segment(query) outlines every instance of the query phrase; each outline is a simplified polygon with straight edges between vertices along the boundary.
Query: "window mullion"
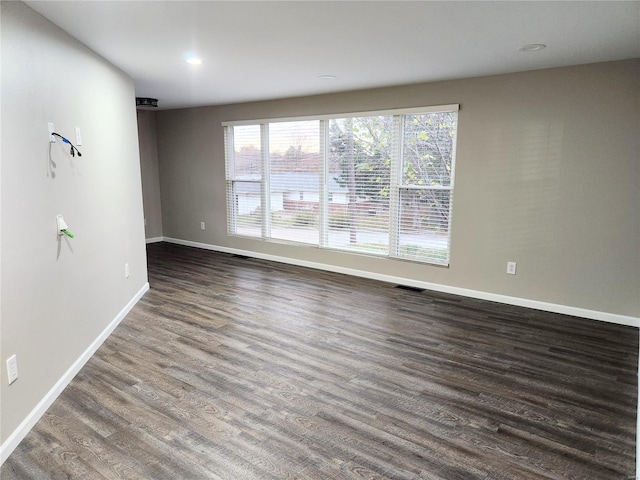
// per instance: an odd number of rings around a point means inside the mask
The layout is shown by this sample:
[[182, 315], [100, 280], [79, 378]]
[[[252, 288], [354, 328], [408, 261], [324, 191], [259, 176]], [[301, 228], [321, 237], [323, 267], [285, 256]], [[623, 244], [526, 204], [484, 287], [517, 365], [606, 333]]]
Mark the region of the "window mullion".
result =
[[453, 196], [455, 177], [455, 167], [456, 163], [455, 161], [457, 150], [457, 125], [456, 128], [452, 144], [452, 151], [451, 156], [454, 161], [452, 161], [450, 182], [449, 189], [449, 197], [448, 228], [446, 255], [446, 262], [448, 266], [450, 262], [451, 248], [452, 214], [453, 216]]
[[229, 126], [224, 128], [225, 138], [225, 156], [226, 162], [227, 214], [227, 232], [230, 234], [236, 232], [235, 189], [233, 178], [235, 170], [234, 165], [234, 144], [233, 127]]
[[261, 201], [262, 207], [261, 211], [262, 217], [262, 238], [271, 238], [271, 223], [270, 180], [269, 144], [269, 127], [267, 123], [265, 123], [261, 125], [261, 158], [262, 162], [261, 183]]
[[393, 257], [398, 255], [399, 215], [399, 185], [402, 178], [401, 174], [402, 168], [402, 134], [403, 124], [401, 115], [395, 115], [393, 118], [393, 126], [390, 173], [389, 210], [389, 255]]
[[319, 120], [319, 135], [320, 139], [319, 146], [320, 152], [320, 157], [322, 164], [322, 179], [320, 183], [320, 193], [319, 197], [320, 201], [319, 208], [320, 238], [319, 237], [320, 246], [327, 246], [328, 242], [329, 206], [328, 208], [328, 185], [329, 165], [328, 156], [329, 149], [328, 120]]

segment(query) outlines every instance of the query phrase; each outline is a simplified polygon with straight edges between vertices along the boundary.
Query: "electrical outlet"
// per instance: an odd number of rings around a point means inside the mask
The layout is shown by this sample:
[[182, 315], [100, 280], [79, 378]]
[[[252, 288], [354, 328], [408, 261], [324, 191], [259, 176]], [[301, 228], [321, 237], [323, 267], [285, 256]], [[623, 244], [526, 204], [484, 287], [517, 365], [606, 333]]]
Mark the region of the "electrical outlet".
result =
[[82, 145], [82, 141], [81, 132], [79, 127], [75, 127], [74, 131], [75, 131], [76, 142], [76, 146], [80, 146]]
[[18, 377], [17, 357], [15, 354], [10, 357], [6, 360], [8, 377], [9, 384], [12, 384]]
[[48, 123], [49, 141], [51, 143], [56, 143], [55, 136], [54, 136], [51, 134], [55, 131], [53, 122], [52, 124], [51, 122]]
[[517, 264], [516, 262], [510, 262], [512, 261], [508, 262], [507, 263], [507, 274], [515, 275], [516, 274], [516, 270]]
[[200, 225], [201, 230], [205, 230], [205, 222], [201, 222]]
[[125, 271], [125, 278], [129, 278], [130, 276], [130, 272], [129, 263], [125, 263], [124, 269]]

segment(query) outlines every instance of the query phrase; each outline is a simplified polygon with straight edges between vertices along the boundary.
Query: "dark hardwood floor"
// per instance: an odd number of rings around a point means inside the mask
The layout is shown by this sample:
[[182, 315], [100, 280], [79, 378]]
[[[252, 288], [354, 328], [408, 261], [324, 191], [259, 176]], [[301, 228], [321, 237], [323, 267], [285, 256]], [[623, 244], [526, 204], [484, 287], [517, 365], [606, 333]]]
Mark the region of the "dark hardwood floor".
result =
[[378, 479], [634, 479], [637, 387], [638, 332], [632, 328], [438, 293], [409, 291], [379, 282], [167, 244], [153, 244], [148, 247], [151, 288], [32, 430], [1, 468], [1, 479]]

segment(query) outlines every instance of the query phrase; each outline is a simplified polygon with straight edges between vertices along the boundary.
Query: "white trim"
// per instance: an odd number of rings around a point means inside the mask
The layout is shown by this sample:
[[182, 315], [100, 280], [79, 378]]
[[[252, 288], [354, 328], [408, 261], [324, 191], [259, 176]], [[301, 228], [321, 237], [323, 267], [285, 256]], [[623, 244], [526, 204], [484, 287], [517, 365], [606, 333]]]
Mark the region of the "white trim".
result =
[[459, 104], [444, 105], [404, 108], [358, 112], [350, 112], [303, 116], [274, 118], [258, 119], [249, 119], [234, 121], [225, 121], [221, 123], [223, 127], [283, 122], [319, 120], [337, 119], [351, 117], [378, 116], [388, 116], [408, 114], [452, 112], [461, 110]]
[[194, 247], [226, 253], [243, 255], [261, 259], [300, 266], [398, 284], [458, 295], [473, 298], [567, 315], [602, 321], [640, 328], [640, 317], [629, 316], [604, 312], [510, 296], [446, 285], [427, 282], [332, 265], [257, 252], [195, 242], [168, 237], [164, 237], [165, 242]]
[[0, 447], [0, 465], [2, 465], [14, 450], [25, 437], [47, 410], [86, 363], [135, 305], [149, 289], [149, 283], [146, 283], [134, 296], [117, 315], [114, 319], [71, 366], [26, 417], [18, 427], [14, 430]]
[[154, 243], [162, 242], [163, 241], [163, 237], [151, 237], [153, 238], [149, 238], [145, 239], [145, 243], [147, 244]]

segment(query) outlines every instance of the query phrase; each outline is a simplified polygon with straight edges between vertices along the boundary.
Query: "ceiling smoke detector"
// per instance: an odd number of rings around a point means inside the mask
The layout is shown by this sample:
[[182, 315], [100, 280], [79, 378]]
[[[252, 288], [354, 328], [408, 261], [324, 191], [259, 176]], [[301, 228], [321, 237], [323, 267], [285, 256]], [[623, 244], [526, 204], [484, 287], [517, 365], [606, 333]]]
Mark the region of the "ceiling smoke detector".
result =
[[139, 108], [157, 108], [158, 106], [158, 99], [145, 97], [136, 97], [136, 107]]

